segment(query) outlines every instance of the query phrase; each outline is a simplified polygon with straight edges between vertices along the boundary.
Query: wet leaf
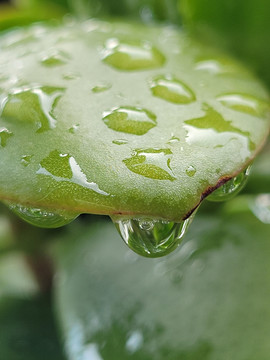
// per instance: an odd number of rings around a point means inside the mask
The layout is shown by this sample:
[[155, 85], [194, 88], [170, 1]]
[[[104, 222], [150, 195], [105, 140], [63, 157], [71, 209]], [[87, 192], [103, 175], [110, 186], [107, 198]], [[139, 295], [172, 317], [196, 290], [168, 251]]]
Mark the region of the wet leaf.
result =
[[135, 255], [125, 248], [111, 224], [104, 221], [80, 228], [76, 225], [73, 229], [73, 235], [55, 251], [58, 267], [58, 272], [55, 285], [58, 317], [64, 337], [68, 358], [73, 360], [95, 358], [104, 360], [125, 359], [148, 360], [152, 359], [187, 360], [233, 359], [238, 360], [268, 360], [269, 353], [270, 312], [269, 308], [270, 288], [270, 268], [269, 261], [270, 241], [270, 225], [264, 224], [255, 217], [247, 207], [238, 209], [239, 198], [244, 204], [247, 199], [241, 196], [227, 205], [222, 217], [214, 214], [211, 216], [197, 215], [193, 226], [179, 250], [163, 259], [147, 260]]
[[145, 216], [179, 222], [190, 214], [204, 196], [229, 179], [245, 169], [260, 149], [269, 131], [269, 111], [268, 94], [261, 84], [240, 64], [224, 55], [193, 41], [184, 34], [168, 27], [150, 27], [90, 20], [81, 24], [69, 23], [59, 27], [38, 25], [4, 34], [0, 40], [0, 86], [1, 90], [0, 143], [0, 198], [30, 222], [48, 227], [53, 227], [69, 222], [80, 213], [138, 216]]

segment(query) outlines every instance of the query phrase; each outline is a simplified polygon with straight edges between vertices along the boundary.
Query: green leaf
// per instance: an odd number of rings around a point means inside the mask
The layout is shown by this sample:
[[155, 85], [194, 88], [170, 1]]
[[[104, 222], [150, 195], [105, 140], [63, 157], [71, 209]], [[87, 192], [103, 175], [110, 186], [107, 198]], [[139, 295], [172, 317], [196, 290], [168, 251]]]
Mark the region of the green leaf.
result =
[[180, 23], [180, 17], [177, 8], [177, 0], [135, 0], [131, 1], [125, 0], [112, 1], [108, 0], [69, 0], [70, 6], [76, 15], [84, 19], [92, 17], [107, 17], [111, 16], [122, 17], [141, 20], [148, 23], [156, 20], [161, 21], [170, 22], [178, 24]]
[[270, 243], [270, 225], [263, 224], [245, 207], [241, 210], [235, 205], [241, 198], [245, 203], [245, 197], [240, 197], [228, 204], [222, 216], [197, 216], [191, 229], [179, 251], [162, 259], [144, 259], [132, 253], [122, 245], [119, 237], [111, 224], [104, 221], [80, 228], [77, 223], [73, 229], [73, 235], [60, 245], [56, 253], [56, 261], [58, 268], [55, 287], [58, 317], [64, 335], [68, 358], [74, 360], [85, 358], [109, 360], [123, 359], [146, 360], [150, 359], [187, 360], [233, 359], [238, 360], [269, 360], [270, 311], [269, 307], [270, 287], [270, 265], [269, 261]]
[[61, 8], [52, 5], [48, 6], [48, 4], [45, 6], [29, 7], [22, 8], [11, 6], [4, 5], [0, 5], [0, 31], [5, 30], [13, 27], [24, 26], [35, 22], [47, 20], [56, 19], [62, 18], [65, 13]]
[[246, 62], [250, 64], [261, 76], [263, 80], [270, 84], [270, 72], [269, 68], [270, 54], [270, 50], [266, 45], [268, 42], [268, 35], [270, 30], [269, 19], [270, 4], [268, 0], [240, 0], [236, 1], [232, 0], [223, 0], [219, 1], [213, 0], [179, 0], [179, 6], [183, 17], [183, 21], [190, 30], [200, 37], [205, 39], [219, 46], [224, 46], [232, 51]]
[[185, 34], [168, 27], [152, 27], [90, 20], [81, 24], [69, 24], [53, 28], [43, 25], [38, 25], [4, 34], [0, 40], [0, 58], [1, 66], [0, 82], [2, 105], [0, 121], [0, 198], [29, 221], [37, 225], [52, 227], [64, 224], [83, 212], [101, 214], [151, 217], [179, 222], [190, 214], [205, 196], [227, 180], [243, 171], [261, 148], [269, 130], [269, 99], [266, 90], [242, 65], [213, 49], [193, 41]]
[[64, 360], [64, 359], [54, 323], [52, 311], [48, 299], [39, 298], [27, 299], [12, 297], [0, 297], [0, 330], [1, 334], [0, 339], [0, 356], [2, 359], [15, 360]]

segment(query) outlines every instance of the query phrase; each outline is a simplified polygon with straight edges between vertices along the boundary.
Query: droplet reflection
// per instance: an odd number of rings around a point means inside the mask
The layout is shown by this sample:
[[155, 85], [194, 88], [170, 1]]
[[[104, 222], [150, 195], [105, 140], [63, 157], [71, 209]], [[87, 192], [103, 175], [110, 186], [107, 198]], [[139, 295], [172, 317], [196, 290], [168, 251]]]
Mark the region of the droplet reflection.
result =
[[242, 172], [238, 175], [225, 183], [225, 184], [221, 186], [211, 194], [207, 197], [207, 200], [216, 202], [229, 200], [232, 198], [242, 190], [246, 183], [250, 172], [250, 165], [246, 170]]
[[189, 226], [194, 216], [190, 216], [187, 220], [177, 223], [154, 219], [135, 218], [133, 219], [123, 219], [119, 217], [112, 217], [113, 220], [118, 231], [125, 242], [133, 251], [140, 255], [147, 257], [159, 257], [167, 255], [179, 245]]

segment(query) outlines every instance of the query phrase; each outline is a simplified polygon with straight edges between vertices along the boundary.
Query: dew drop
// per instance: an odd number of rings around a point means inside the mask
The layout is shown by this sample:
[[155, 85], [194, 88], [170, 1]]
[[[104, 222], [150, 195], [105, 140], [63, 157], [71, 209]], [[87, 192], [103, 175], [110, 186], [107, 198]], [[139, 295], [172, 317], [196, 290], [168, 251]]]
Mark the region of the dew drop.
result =
[[50, 177], [56, 181], [61, 182], [67, 182], [75, 184], [94, 191], [100, 195], [110, 196], [108, 193], [100, 189], [98, 185], [94, 182], [89, 182], [86, 176], [79, 165], [76, 161], [74, 157], [66, 153], [62, 153], [57, 150], [53, 150], [49, 155], [49, 156], [43, 159], [40, 164], [40, 167], [36, 173], [36, 174]]
[[189, 177], [193, 177], [196, 173], [196, 169], [191, 165], [186, 169], [186, 173]]
[[132, 157], [122, 160], [128, 169], [135, 173], [143, 176], [148, 178], [160, 180], [168, 180], [172, 181], [176, 180], [176, 179], [170, 166], [170, 164], [172, 157], [172, 153], [170, 149], [159, 149], [152, 148], [148, 149], [139, 149], [134, 151]]
[[111, 129], [115, 131], [122, 132], [130, 134], [139, 135], [143, 135], [147, 133], [151, 129], [156, 126], [156, 115], [148, 110], [140, 108], [126, 106], [128, 107], [123, 107], [115, 108], [112, 110], [103, 114], [103, 120], [106, 125]]
[[9, 94], [3, 102], [3, 106], [2, 117], [12, 122], [14, 121], [24, 123], [34, 123], [37, 128], [37, 133], [39, 133], [52, 129], [56, 127], [56, 123], [55, 108], [58, 102], [64, 93], [64, 88], [46, 87], [36, 87], [32, 88], [26, 87], [21, 89], [18, 89], [11, 94]]
[[176, 248], [180, 243], [188, 228], [194, 216], [191, 217], [179, 223], [170, 222], [161, 220], [153, 219], [133, 218], [135, 219], [122, 219], [119, 217], [111, 217], [118, 231], [125, 242], [133, 251], [140, 255], [147, 257], [152, 257], [152, 258], [164, 256], [168, 254]]
[[242, 94], [228, 94], [217, 97], [217, 100], [226, 107], [231, 109], [249, 114], [255, 116], [260, 117], [262, 118], [268, 116], [270, 112], [269, 104], [257, 98], [250, 95]]
[[55, 51], [50, 54], [43, 57], [41, 61], [42, 65], [46, 66], [47, 67], [55, 67], [63, 65], [65, 65], [70, 58], [69, 55], [62, 51]]
[[65, 73], [63, 76], [63, 79], [66, 80], [75, 80], [80, 78], [81, 77], [80, 74], [71, 72], [67, 72], [69, 73]]
[[180, 138], [175, 136], [172, 136], [167, 143], [170, 144], [178, 143], [180, 140]]
[[150, 43], [146, 41], [122, 42], [115, 38], [110, 38], [106, 43], [105, 48], [103, 52], [103, 61], [107, 64], [119, 70], [132, 71], [140, 70], [157, 68], [162, 66], [165, 62], [165, 58], [163, 54], [155, 47]]
[[66, 225], [72, 221], [77, 218], [78, 214], [70, 213], [63, 211], [58, 211], [56, 212], [39, 208], [26, 207], [22, 205], [17, 204], [13, 204], [8, 206], [12, 211], [22, 219], [32, 225], [44, 228], [57, 228]]
[[119, 139], [117, 140], [113, 140], [112, 143], [118, 145], [124, 145], [128, 143], [128, 141], [124, 139]]
[[13, 132], [9, 131], [7, 128], [1, 127], [0, 128], [0, 146], [2, 147], [6, 147], [8, 139], [12, 136], [13, 136]]
[[75, 124], [77, 125], [73, 125], [71, 128], [70, 127], [68, 131], [70, 132], [68, 133], [75, 134], [79, 127], [79, 124]]
[[250, 206], [253, 213], [259, 220], [265, 224], [270, 224], [270, 194], [261, 194], [257, 196], [256, 196], [254, 200], [251, 204]]
[[151, 90], [153, 95], [169, 102], [176, 104], [188, 104], [196, 100], [196, 98], [193, 92], [186, 84], [181, 81], [170, 76], [160, 76], [153, 79], [150, 85]]
[[250, 165], [247, 169], [235, 177], [231, 179], [217, 189], [207, 197], [207, 200], [216, 202], [229, 200], [239, 193], [242, 190], [246, 183], [249, 175], [251, 166]]
[[33, 156], [31, 155], [23, 155], [21, 158], [21, 164], [26, 167], [29, 165]]
[[104, 92], [110, 89], [111, 87], [111, 85], [109, 84], [100, 84], [96, 86], [91, 89], [93, 93], [99, 93]]

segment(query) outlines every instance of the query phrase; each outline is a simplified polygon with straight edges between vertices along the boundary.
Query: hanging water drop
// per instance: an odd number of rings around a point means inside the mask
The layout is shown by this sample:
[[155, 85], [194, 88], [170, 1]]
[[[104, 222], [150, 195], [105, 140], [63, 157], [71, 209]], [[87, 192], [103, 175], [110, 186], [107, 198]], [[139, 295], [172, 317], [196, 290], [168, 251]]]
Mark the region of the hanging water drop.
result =
[[115, 68], [120, 70], [131, 71], [150, 69], [160, 67], [164, 64], [165, 58], [163, 54], [149, 42], [145, 41], [122, 42], [115, 38], [107, 40], [103, 54], [103, 61], [109, 65]]
[[167, 255], [179, 245], [189, 226], [194, 216], [191, 216], [187, 219], [179, 223], [170, 222], [162, 220], [140, 218], [128, 219], [114, 216], [112, 219], [118, 231], [125, 242], [133, 251], [140, 255], [153, 258]]
[[216, 202], [229, 200], [239, 193], [242, 190], [246, 183], [249, 175], [251, 166], [250, 165], [247, 169], [235, 177], [231, 179], [217, 189], [207, 197], [207, 200]]
[[8, 204], [9, 208], [17, 215], [22, 219], [30, 224], [38, 227], [47, 228], [57, 228], [66, 225], [72, 221], [77, 218], [78, 214], [70, 213], [63, 211], [58, 211], [56, 212], [39, 208], [28, 207], [18, 204]]
[[153, 95], [167, 101], [172, 103], [181, 105], [182, 104], [188, 104], [196, 100], [195, 94], [193, 92], [186, 84], [181, 81], [170, 76], [160, 76], [153, 79], [150, 85], [151, 90]]

